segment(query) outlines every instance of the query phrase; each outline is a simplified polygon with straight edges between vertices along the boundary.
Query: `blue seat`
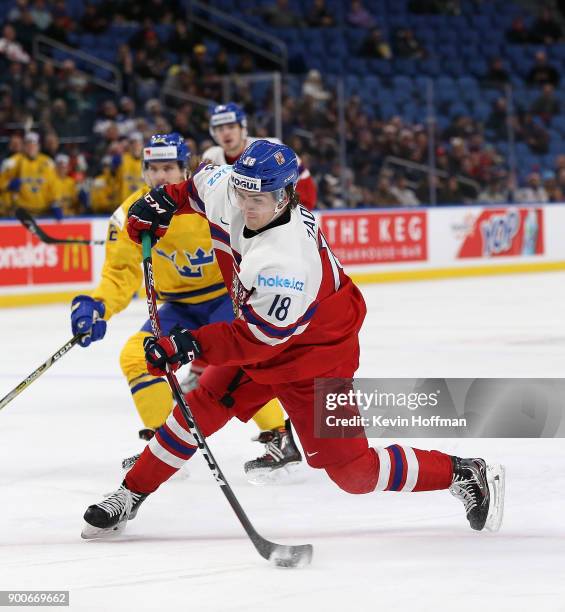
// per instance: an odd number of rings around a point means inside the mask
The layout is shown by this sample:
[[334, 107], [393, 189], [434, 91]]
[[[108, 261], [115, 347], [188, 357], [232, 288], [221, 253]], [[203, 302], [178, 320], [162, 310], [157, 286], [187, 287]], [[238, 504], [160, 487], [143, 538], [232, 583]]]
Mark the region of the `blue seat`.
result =
[[392, 81], [394, 88], [398, 90], [402, 90], [411, 93], [412, 91], [412, 78], [402, 75], [397, 75], [393, 77]]
[[378, 75], [382, 77], [386, 77], [390, 76], [393, 72], [391, 62], [387, 60], [378, 60], [370, 59], [367, 63], [368, 68], [367, 72], [373, 74]]
[[440, 65], [438, 59], [428, 59], [421, 62], [420, 65], [421, 73], [426, 74], [432, 76], [436, 76], [440, 74]]
[[415, 60], [409, 59], [398, 59], [394, 61], [394, 68], [399, 72], [404, 75], [415, 76], [417, 71], [417, 66]]
[[555, 117], [554, 117], [552, 121], [552, 128], [559, 131], [562, 136], [565, 137], [565, 116], [563, 115], [559, 115]]

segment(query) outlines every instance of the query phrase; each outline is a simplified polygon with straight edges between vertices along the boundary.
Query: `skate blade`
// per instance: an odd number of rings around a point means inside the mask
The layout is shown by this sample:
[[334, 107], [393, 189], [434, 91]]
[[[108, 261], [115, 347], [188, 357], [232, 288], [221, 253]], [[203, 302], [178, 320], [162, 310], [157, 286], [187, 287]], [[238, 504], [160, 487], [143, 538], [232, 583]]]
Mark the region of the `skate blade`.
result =
[[81, 538], [86, 540], [105, 539], [113, 538], [119, 536], [125, 529], [128, 520], [122, 520], [115, 526], [111, 528], [99, 528], [91, 525], [85, 522], [81, 534]]
[[265, 486], [283, 484], [292, 484], [302, 481], [302, 472], [300, 469], [301, 462], [291, 462], [279, 468], [274, 469], [266, 468], [259, 468], [246, 473], [248, 482], [257, 486]]
[[485, 524], [485, 528], [491, 532], [495, 532], [499, 530], [502, 524], [504, 509], [505, 483], [505, 467], [499, 464], [487, 465], [487, 482], [489, 487], [490, 499], [489, 510]]

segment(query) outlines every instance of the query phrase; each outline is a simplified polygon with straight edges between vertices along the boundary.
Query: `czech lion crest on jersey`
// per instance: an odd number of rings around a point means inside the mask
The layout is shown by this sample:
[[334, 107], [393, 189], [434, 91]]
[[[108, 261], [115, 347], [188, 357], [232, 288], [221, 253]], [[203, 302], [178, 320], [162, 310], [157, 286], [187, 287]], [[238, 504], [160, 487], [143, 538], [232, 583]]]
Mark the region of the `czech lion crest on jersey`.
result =
[[235, 269], [234, 268], [231, 291], [231, 296], [234, 315], [236, 319], [243, 318], [242, 311], [242, 307], [249, 299], [254, 289], [248, 290], [244, 287], [239, 278]]

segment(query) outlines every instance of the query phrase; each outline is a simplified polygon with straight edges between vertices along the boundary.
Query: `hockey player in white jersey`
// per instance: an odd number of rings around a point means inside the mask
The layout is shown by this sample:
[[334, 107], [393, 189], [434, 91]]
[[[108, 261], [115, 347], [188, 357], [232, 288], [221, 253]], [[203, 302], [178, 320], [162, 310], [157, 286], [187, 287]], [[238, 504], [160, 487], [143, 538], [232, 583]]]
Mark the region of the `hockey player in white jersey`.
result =
[[[226, 286], [230, 288], [236, 318], [232, 323], [218, 322], [192, 330], [177, 327], [166, 337], [147, 339], [144, 349], [150, 374], [161, 377], [168, 366], [172, 371], [200, 355], [210, 364], [202, 376], [200, 386], [185, 397], [204, 436], [208, 437], [235, 417], [246, 422], [270, 397], [277, 396], [283, 402], [303, 447], [309, 466], [324, 470], [335, 484], [350, 494], [366, 494], [376, 491], [415, 492], [448, 489], [463, 503], [471, 528], [497, 530], [503, 517], [504, 469], [478, 458], [467, 459], [397, 444], [382, 448], [370, 448], [362, 427], [354, 437], [325, 438], [316, 435], [314, 379], [339, 379], [341, 385], [349, 385], [359, 363], [359, 332], [366, 313], [364, 298], [333, 255], [312, 213], [300, 206], [294, 189], [298, 175], [295, 153], [286, 146], [260, 140], [252, 144], [233, 166], [202, 165], [188, 181], [153, 190], [131, 206], [128, 215], [128, 232], [133, 241], [140, 242], [142, 232], [149, 232], [154, 241], [165, 235], [173, 215], [192, 213], [207, 216], [217, 258]], [[196, 453], [197, 445], [177, 405], [163, 426], [156, 433], [117, 491], [86, 510], [83, 538], [102, 537], [123, 530], [127, 521], [136, 515], [141, 503]], [[229, 390], [230, 402], [223, 401]]]
[[[209, 130], [210, 134], [217, 144], [204, 151], [202, 158], [215, 164], [222, 165], [227, 164], [232, 165], [238, 160], [245, 149], [258, 139], [248, 135], [246, 114], [240, 106], [232, 101], [226, 104], [218, 105], [213, 108], [211, 113]], [[301, 159], [297, 155], [299, 178], [295, 189], [302, 205], [311, 210], [315, 207], [317, 200], [317, 187], [309, 171], [302, 163]], [[281, 144], [280, 140], [276, 138], [266, 138], [267, 141]]]

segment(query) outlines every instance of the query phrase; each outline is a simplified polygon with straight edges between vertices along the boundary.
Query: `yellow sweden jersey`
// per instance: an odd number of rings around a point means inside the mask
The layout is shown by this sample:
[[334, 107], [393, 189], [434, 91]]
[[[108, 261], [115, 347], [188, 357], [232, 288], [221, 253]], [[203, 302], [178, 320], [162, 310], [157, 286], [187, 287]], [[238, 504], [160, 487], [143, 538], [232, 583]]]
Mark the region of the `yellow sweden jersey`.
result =
[[[45, 212], [56, 199], [54, 163], [49, 156], [40, 153], [34, 160], [20, 153], [12, 156], [4, 161], [0, 174], [0, 189], [3, 193], [3, 199], [12, 197], [12, 203], [23, 207], [33, 213], [38, 214]], [[18, 192], [12, 195], [6, 193], [8, 185], [13, 178], [21, 178], [21, 186]]]
[[120, 185], [119, 178], [113, 174], [109, 168], [105, 168], [101, 174], [95, 177], [90, 188], [90, 205], [93, 213], [109, 213], [115, 210], [117, 205], [125, 199], [120, 197]]
[[56, 174], [55, 177], [55, 191], [57, 200], [63, 209], [65, 215], [73, 215], [78, 213], [78, 190], [76, 180], [70, 176], [62, 178]]
[[[152, 249], [155, 287], [159, 300], [198, 304], [227, 293], [212, 247], [208, 223], [205, 219], [196, 214], [174, 216], [167, 232]], [[92, 294], [94, 298], [104, 301], [106, 308], [105, 320], [124, 309], [129, 303], [133, 295], [141, 286], [143, 275], [141, 265], [142, 260], [141, 247], [130, 240], [127, 231], [127, 211], [133, 203], [150, 190], [146, 186], [128, 197], [111, 217], [107, 236], [106, 255], [100, 283]]]
[[141, 173], [142, 163], [140, 159], [134, 157], [129, 153], [125, 153], [122, 158], [122, 161], [119, 172], [120, 176], [120, 200], [122, 201], [138, 190], [145, 187], [145, 183]]

